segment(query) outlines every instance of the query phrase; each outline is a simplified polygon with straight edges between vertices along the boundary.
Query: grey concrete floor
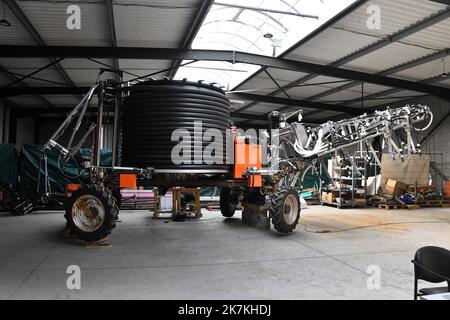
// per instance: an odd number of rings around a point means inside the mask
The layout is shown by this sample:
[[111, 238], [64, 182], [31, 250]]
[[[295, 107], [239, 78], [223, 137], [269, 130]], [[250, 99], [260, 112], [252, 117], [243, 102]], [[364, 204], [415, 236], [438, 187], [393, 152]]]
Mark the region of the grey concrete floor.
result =
[[[0, 212], [0, 299], [412, 299], [413, 269], [410, 261], [418, 247], [433, 245], [450, 248], [450, 209], [435, 208], [431, 209], [387, 211], [373, 208], [340, 210], [328, 207], [314, 206], [302, 211], [301, 223], [293, 234], [284, 237], [274, 231], [266, 232], [247, 227], [240, 222], [240, 212], [235, 218], [226, 220], [217, 212], [203, 211], [203, 217], [200, 221], [171, 222], [151, 219], [149, 211], [121, 212], [121, 220], [111, 237], [112, 247], [85, 247], [75, 240], [64, 240], [61, 235], [65, 223], [62, 212], [43, 212], [22, 217], [15, 217]], [[66, 285], [67, 277], [66, 270], [69, 265], [78, 265], [81, 270], [81, 290], [69, 290]], [[369, 275], [366, 269], [372, 265], [379, 266], [381, 273], [381, 288], [369, 290], [367, 286]]]

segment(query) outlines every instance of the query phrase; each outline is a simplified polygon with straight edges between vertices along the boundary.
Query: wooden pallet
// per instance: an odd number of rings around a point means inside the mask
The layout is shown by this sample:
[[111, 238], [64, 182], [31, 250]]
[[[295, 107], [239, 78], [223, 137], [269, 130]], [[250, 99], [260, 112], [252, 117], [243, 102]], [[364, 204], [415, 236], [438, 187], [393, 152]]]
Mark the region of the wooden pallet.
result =
[[450, 201], [442, 200], [428, 200], [424, 201], [416, 203], [416, 205], [418, 205], [423, 208], [432, 207], [445, 208], [449, 208], [450, 206]]
[[416, 209], [420, 209], [421, 208], [420, 205], [414, 204], [410, 204], [412, 205], [406, 205], [406, 208], [410, 210]]
[[401, 209], [405, 208], [405, 206], [401, 204], [380, 204], [379, 203], [378, 208], [388, 210], [392, 210]]
[[378, 208], [383, 205], [387, 205], [384, 203], [376, 203], [368, 202], [366, 205], [366, 206], [371, 207]]
[[332, 202], [322, 202], [323, 207], [324, 206], [328, 206], [335, 207], [339, 209], [345, 208], [349, 208], [352, 207], [348, 204], [340, 204]]
[[416, 204], [423, 208], [424, 207], [442, 207], [443, 204], [443, 200], [424, 200], [426, 201], [417, 202]]
[[[182, 213], [186, 213], [182, 207], [181, 194], [193, 194], [195, 199], [194, 205], [190, 205], [195, 213], [195, 218], [198, 219], [201, 217], [200, 189], [201, 188], [188, 188], [174, 187], [176, 188], [171, 188], [166, 191], [173, 193], [172, 202], [172, 217], [178, 215]], [[159, 188], [155, 188], [154, 193], [153, 218], [156, 219], [161, 218], [166, 219], [165, 215], [160, 217], [160, 210], [158, 207]]]
[[220, 204], [210, 203], [209, 203], [206, 205], [206, 209], [209, 211], [220, 210]]

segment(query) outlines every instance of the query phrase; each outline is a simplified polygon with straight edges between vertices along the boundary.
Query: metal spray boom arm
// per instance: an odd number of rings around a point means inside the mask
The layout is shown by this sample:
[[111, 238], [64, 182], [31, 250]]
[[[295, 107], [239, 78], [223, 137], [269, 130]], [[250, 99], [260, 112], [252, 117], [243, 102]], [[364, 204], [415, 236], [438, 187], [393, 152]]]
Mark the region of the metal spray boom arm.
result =
[[[420, 153], [419, 145], [415, 145], [412, 135], [412, 131], [423, 131], [429, 128], [433, 120], [433, 115], [429, 107], [420, 105], [407, 105], [401, 108], [390, 109], [360, 116], [336, 122], [329, 121], [315, 128], [305, 128], [303, 124], [299, 123], [294, 123], [287, 127], [291, 130], [285, 131], [279, 135], [291, 145], [300, 158], [320, 157], [362, 142], [367, 142], [379, 136], [384, 136], [384, 141], [388, 146], [389, 152], [393, 157], [397, 153], [401, 158], [404, 151], [411, 153]], [[407, 142], [401, 141], [400, 148], [392, 138], [393, 132], [404, 129], [407, 136]], [[414, 125], [427, 120], [428, 117], [429, 121], [425, 127], [418, 129]]]
[[[80, 127], [82, 121], [94, 92], [97, 88], [99, 84], [94, 84], [74, 109], [70, 113], [64, 121], [58, 128], [41, 150], [42, 153], [47, 153], [50, 149], [55, 148], [59, 150], [65, 157], [72, 153], [71, 150], [72, 144], [75, 136]], [[68, 145], [65, 147], [57, 142], [58, 140], [64, 133], [78, 114], [79, 114], [77, 122], [73, 129]], [[95, 127], [95, 124], [89, 128], [88, 132], [84, 135], [81, 140], [74, 149], [81, 147], [86, 138]]]

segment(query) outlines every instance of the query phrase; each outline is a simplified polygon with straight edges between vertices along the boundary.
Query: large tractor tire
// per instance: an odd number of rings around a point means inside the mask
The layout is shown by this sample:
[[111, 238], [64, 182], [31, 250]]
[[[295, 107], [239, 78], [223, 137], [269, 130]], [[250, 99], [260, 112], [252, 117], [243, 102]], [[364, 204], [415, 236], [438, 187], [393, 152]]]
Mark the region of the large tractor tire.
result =
[[228, 187], [224, 187], [221, 189], [220, 198], [220, 209], [223, 216], [229, 218], [233, 216], [236, 210], [238, 203], [238, 198], [232, 188]]
[[297, 226], [300, 215], [301, 206], [299, 197], [297, 192], [295, 188], [289, 187], [282, 187], [279, 192], [274, 195], [271, 201], [270, 209], [270, 213], [274, 227], [278, 232], [283, 233], [289, 233], [293, 231]]
[[118, 213], [118, 209], [111, 194], [99, 186], [88, 185], [82, 187], [73, 193], [69, 199], [67, 205], [65, 217], [69, 228], [76, 237], [82, 240], [89, 241], [98, 241], [108, 236], [114, 230]]

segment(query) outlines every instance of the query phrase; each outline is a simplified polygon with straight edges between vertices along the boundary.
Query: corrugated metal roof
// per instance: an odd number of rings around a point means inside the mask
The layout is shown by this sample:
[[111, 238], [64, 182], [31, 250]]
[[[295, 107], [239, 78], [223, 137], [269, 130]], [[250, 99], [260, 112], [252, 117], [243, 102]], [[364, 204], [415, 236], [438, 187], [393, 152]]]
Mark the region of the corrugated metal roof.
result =
[[[31, 86], [50, 86], [65, 85], [65, 83], [55, 70], [53, 67], [48, 69], [44, 70], [33, 76], [22, 81], [28, 85]], [[35, 71], [37, 69], [31, 69], [23, 68], [17, 69], [13, 68], [9, 68], [8, 71], [15, 74], [15, 78], [20, 78]], [[38, 79], [48, 80], [44, 81]], [[50, 80], [52, 82], [46, 82]]]
[[336, 116], [341, 114], [337, 112], [327, 111], [321, 111], [308, 115], [308, 119], [307, 117], [306, 121], [314, 121], [319, 120], [325, 122], [329, 120], [335, 120], [334, 117], [336, 117]]
[[199, 6], [200, 0], [182, 0], [178, 1], [139, 1], [137, 6], [129, 5], [120, 5], [116, 4], [114, 7], [114, 15], [116, 27], [116, 33], [118, 46], [148, 47], [175, 48], [179, 47], [181, 42], [193, 19], [196, 13], [196, 8]]
[[[27, 75], [44, 66], [50, 63], [48, 59], [32, 58], [25, 59], [11, 58], [2, 58], [0, 61], [0, 65], [11, 73], [13, 77], [20, 78]], [[29, 78], [23, 80], [27, 85], [36, 86], [54, 86], [59, 84], [64, 85], [66, 84], [56, 71], [53, 66], [46, 69], [36, 74]], [[11, 83], [11, 80], [8, 80], [6, 84]], [[48, 82], [40, 80], [38, 79], [48, 80]]]
[[[443, 10], [447, 6], [428, 0], [368, 0], [365, 4], [349, 13], [286, 54], [284, 58], [324, 64], [330, 64], [367, 47], [385, 37], [405, 29]], [[158, 47], [179, 48], [194, 19], [201, 0], [115, 0], [113, 7], [117, 42], [117, 46]], [[16, 1], [40, 35], [48, 45], [111, 46], [111, 38], [105, 4], [97, 1], [70, 1], [82, 7], [82, 30], [69, 30], [65, 27], [67, 15], [65, 11], [70, 2], [53, 0], [35, 1]], [[363, 55], [339, 67], [376, 73], [450, 47], [450, 19], [446, 19], [375, 51]], [[60, 64], [77, 86], [90, 86], [95, 79], [98, 70], [102, 65], [86, 59], [65, 59]], [[395, 73], [389, 76], [418, 81], [438, 76], [445, 71], [450, 73], [450, 58], [445, 61], [445, 69], [440, 59]], [[286, 91], [293, 99], [305, 99], [340, 86], [344, 83], [326, 83], [342, 79], [321, 76], [317, 76], [302, 84], [315, 84], [311, 86], [297, 86]], [[32, 45], [36, 44], [14, 15], [7, 8], [6, 17], [14, 26], [0, 29], [0, 44]], [[173, 62], [166, 60], [131, 60], [119, 59], [119, 66], [126, 71], [141, 76], [170, 67]], [[268, 95], [278, 87], [264, 72], [259, 72], [236, 90], [251, 90], [253, 94]], [[2, 59], [0, 65], [18, 74], [27, 74], [49, 63], [48, 59]], [[318, 101], [334, 103], [361, 98], [361, 85], [322, 97]], [[308, 75], [300, 72], [268, 68], [269, 72], [279, 85], [285, 86]], [[367, 7], [377, 5], [381, 11], [381, 30], [371, 30], [367, 29]], [[259, 103], [244, 112], [252, 114], [264, 114], [283, 105]], [[36, 77], [62, 82], [61, 76], [52, 67], [37, 74]], [[364, 84], [364, 94], [384, 92], [388, 87]], [[41, 100], [25, 96], [12, 100], [28, 105], [42, 104]], [[396, 100], [365, 100], [364, 106], [385, 105]], [[45, 96], [49, 101], [59, 105], [64, 104], [64, 96]], [[217, 70], [209, 70], [206, 74], [210, 82], [219, 76]], [[38, 80], [28, 79], [24, 82], [34, 86], [48, 85]], [[180, 74], [192, 72], [201, 62], [180, 70]], [[387, 97], [400, 97], [413, 94], [405, 90]], [[328, 117], [336, 113], [317, 112], [316, 117]], [[97, 59], [100, 63], [112, 66], [112, 61], [108, 59]], [[450, 80], [443, 80], [435, 85], [450, 86]], [[67, 102], [72, 103], [77, 98], [67, 95]], [[4, 77], [0, 77], [0, 84], [10, 83]], [[134, 77], [129, 74], [125, 74], [125, 81]], [[278, 93], [278, 97], [286, 98], [285, 93]], [[359, 102], [355, 102], [352, 106], [358, 106]], [[238, 63], [232, 68], [239, 68]], [[163, 77], [165, 73], [155, 77]]]
[[428, 28], [420, 32], [418, 32], [404, 39], [404, 42], [421, 44], [420, 45], [441, 50], [450, 47], [450, 20], [447, 19]]
[[20, 96], [17, 96], [8, 98], [11, 100], [15, 103], [21, 106], [29, 108], [33, 108], [42, 107], [42, 103], [39, 99], [38, 97], [29, 95], [24, 95]]
[[328, 29], [297, 49], [293, 50], [286, 58], [296, 60], [300, 60], [324, 64], [328, 64], [374, 42], [374, 37], [352, 33], [342, 30]]
[[48, 59], [40, 58], [25, 58], [27, 59], [19, 58], [0, 58], [0, 64], [5, 68], [10, 68], [17, 69], [24, 68], [33, 69], [37, 69], [49, 63]]
[[444, 81], [441, 81], [439, 84], [439, 85], [446, 86], [446, 87], [450, 87], [450, 79]]
[[[364, 5], [353, 12], [336, 23], [335, 27], [343, 28], [360, 32], [375, 34], [381, 36], [386, 36], [395, 33], [445, 8], [445, 5], [427, 0], [397, 0], [393, 1], [379, 0], [371, 0]], [[367, 26], [369, 15], [367, 11], [370, 6], [376, 6], [380, 9], [381, 25], [381, 29], [377, 30], [378, 29], [369, 30]]]
[[438, 59], [428, 63], [396, 73], [395, 76], [407, 79], [419, 79], [421, 80], [435, 77], [441, 75], [444, 71], [444, 62], [445, 64], [445, 71], [450, 73], [450, 58], [445, 59]]
[[287, 90], [288, 94], [293, 98], [302, 99], [315, 95], [324, 91], [328, 89], [321, 86], [304, 86], [302, 87], [298, 87]]
[[321, 93], [330, 89], [335, 88], [347, 82], [342, 82], [343, 80], [341, 79], [323, 76], [317, 76], [315, 78], [305, 82], [287, 91], [289, 95], [293, 98], [305, 98]]
[[[263, 74], [257, 76], [240, 88], [238, 89], [241, 90], [256, 90], [252, 93], [258, 94], [269, 93], [273, 91], [276, 86], [274, 82], [269, 78]], [[280, 85], [282, 84], [286, 84], [289, 82], [279, 80]]]
[[[32, 38], [26, 30], [21, 24], [20, 22], [10, 10], [9, 7], [5, 6], [5, 19], [12, 25], [9, 27], [1, 27], [0, 38], [0, 43], [7, 45], [33, 45], [34, 43]], [[3, 11], [3, 7], [1, 10]]]
[[[202, 1], [198, 0], [113, 0], [113, 10], [117, 42], [117, 46], [167, 47], [176, 48], [180, 47]], [[47, 45], [112, 46], [112, 38], [105, 1], [81, 1], [45, 0], [39, 1], [25, 0], [16, 2], [39, 35]], [[113, 67], [114, 63], [111, 59], [96, 59], [92, 62], [88, 59], [66, 59], [59, 63], [76, 86], [91, 86], [96, 79], [98, 70], [105, 67]], [[0, 43], [16, 45], [34, 45], [38, 44], [6, 5], [6, 17], [13, 25], [8, 28], [0, 27]], [[124, 80], [128, 80], [154, 72], [169, 68], [174, 62], [163, 60], [119, 60], [119, 67], [125, 70]], [[19, 78], [49, 64], [49, 59], [9, 59], [1, 58], [0, 65], [15, 74]], [[53, 65], [47, 69], [39, 72], [31, 78], [27, 78], [23, 82], [31, 86], [67, 85]], [[78, 5], [81, 10], [81, 30], [69, 30], [66, 25], [66, 21], [69, 15], [66, 11], [69, 5]], [[47, 95], [47, 100], [56, 104], [69, 105], [78, 99], [72, 95], [67, 95], [67, 104], [62, 96], [56, 96]], [[19, 102], [26, 106], [43, 104], [43, 100], [35, 97], [18, 97], [10, 100]], [[11, 80], [3, 76], [0, 79], [0, 85], [9, 84]], [[160, 77], [166, 76], [166, 72], [155, 76]], [[53, 84], [38, 79], [53, 81]]]
[[272, 68], [268, 68], [268, 72], [270, 73], [272, 77], [279, 81], [286, 81], [290, 82], [294, 81], [303, 76], [305, 76], [308, 74], [304, 73], [296, 72], [288, 70]]
[[77, 96], [69, 95], [43, 95], [44, 98], [57, 107], [72, 107], [77, 104], [80, 100]]
[[340, 91], [336, 93], [322, 98], [317, 101], [321, 102], [338, 101], [343, 101], [361, 98], [361, 94], [359, 91], [359, 93], [353, 90], [351, 91], [345, 90], [347, 91]]
[[77, 2], [76, 4], [80, 7], [81, 29], [68, 30], [66, 23], [69, 16], [66, 11], [69, 5], [67, 2], [58, 3], [54, 1], [17, 1], [17, 2], [37, 31], [48, 45], [74, 45], [99, 46], [107, 46], [111, 44], [109, 28], [106, 18], [106, 12], [104, 3], [93, 3]]
[[[119, 59], [119, 64], [120, 68], [129, 72], [129, 74], [125, 73], [123, 78], [126, 81], [133, 79], [137, 76], [143, 76], [166, 69], [171, 67], [173, 61], [163, 60], [155, 60], [133, 59]], [[160, 73], [154, 76], [155, 78], [159, 78], [163, 77], [166, 73]]]
[[346, 68], [366, 72], [370, 72], [384, 70], [403, 63], [406, 61], [410, 61], [430, 54], [436, 51], [431, 50], [395, 42], [381, 49], [373, 52], [342, 66]]
[[263, 103], [258, 103], [258, 104], [249, 109], [244, 112], [250, 114], [255, 114], [262, 115], [270, 112], [277, 109], [282, 106], [275, 106], [275, 108], [273, 104]]
[[70, 78], [79, 86], [85, 86], [89, 87], [93, 85], [95, 82], [97, 78], [98, 73], [98, 69], [83, 69], [81, 73], [80, 70], [75, 69], [67, 69], [66, 71]]
[[[286, 58], [322, 64], [331, 64], [358, 51], [362, 50], [386, 37], [406, 29], [413, 25], [441, 12], [446, 6], [435, 2], [422, 0], [405, 0], [393, 1], [371, 0], [338, 21], [308, 41], [291, 51]], [[441, 49], [450, 47], [450, 19], [446, 19], [402, 39], [401, 42], [394, 42], [374, 51], [363, 55], [343, 65], [339, 64], [341, 68], [351, 69], [371, 73], [377, 73], [436, 52]], [[410, 80], [421, 80], [442, 74], [442, 66], [437, 70], [435, 66], [441, 62], [438, 60], [433, 62], [406, 70], [389, 76], [396, 77], [404, 77]], [[293, 98], [307, 98], [340, 86], [343, 84], [319, 84], [314, 87], [298, 87], [287, 90]], [[317, 101], [325, 102], [330, 101], [336, 103], [361, 98], [361, 86], [357, 85], [342, 91], [322, 97]], [[381, 14], [381, 30], [369, 30], [367, 26], [368, 15], [367, 8], [374, 5], [379, 7]], [[364, 93], [368, 95], [385, 91], [387, 87], [364, 84]], [[328, 82], [323, 77], [316, 77], [305, 83], [313, 83]], [[368, 106], [381, 105], [386, 102], [382, 100], [366, 101]], [[246, 89], [251, 85], [256, 87], [259, 83], [250, 78], [245, 84]], [[291, 81], [302, 79], [305, 75], [300, 73], [297, 78], [291, 73]], [[282, 79], [284, 71], [280, 70], [276, 75], [275, 79]], [[407, 92], [401, 90], [397, 96], [407, 96]], [[450, 70], [448, 60], [446, 70]], [[256, 110], [254, 107], [247, 110]], [[281, 97], [282, 93], [276, 95]]]

